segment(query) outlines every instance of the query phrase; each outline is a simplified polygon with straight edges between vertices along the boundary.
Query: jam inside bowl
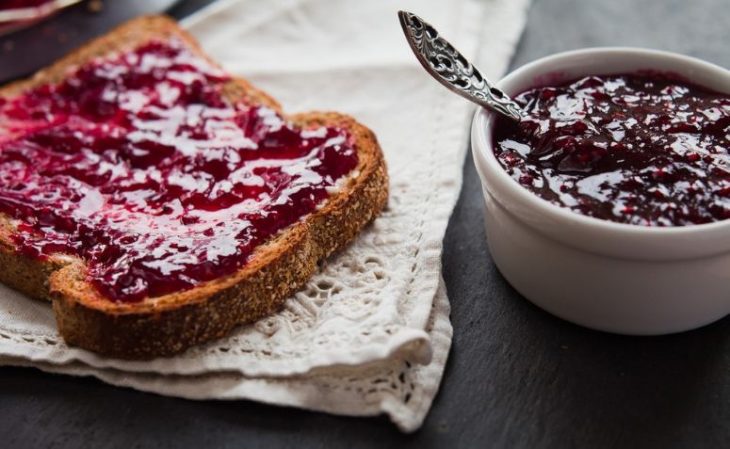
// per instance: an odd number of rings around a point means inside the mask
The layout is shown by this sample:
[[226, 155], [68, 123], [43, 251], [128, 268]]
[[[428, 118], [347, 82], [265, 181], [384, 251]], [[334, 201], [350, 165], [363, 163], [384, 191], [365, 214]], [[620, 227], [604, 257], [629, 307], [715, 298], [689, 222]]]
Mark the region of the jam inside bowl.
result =
[[502, 167], [523, 186], [544, 199], [582, 214], [616, 222], [652, 226], [677, 226], [706, 223], [730, 218], [730, 96], [694, 85], [670, 73], [646, 73], [585, 77], [555, 86], [533, 88], [517, 96], [517, 101], [530, 113], [520, 123], [500, 117], [495, 125], [494, 150]]
[[[624, 48], [603, 48], [574, 51], [543, 58], [514, 71], [498, 83], [500, 88], [526, 105], [537, 116], [518, 127], [483, 109], [476, 113], [472, 129], [473, 156], [483, 185], [487, 236], [491, 253], [502, 274], [524, 296], [542, 308], [565, 319], [595, 329], [625, 334], [652, 335], [690, 330], [730, 314], [730, 221], [726, 213], [724, 191], [728, 180], [723, 159], [728, 154], [728, 124], [722, 120], [730, 93], [730, 71], [700, 60], [666, 52]], [[640, 106], [623, 104], [627, 100]]]

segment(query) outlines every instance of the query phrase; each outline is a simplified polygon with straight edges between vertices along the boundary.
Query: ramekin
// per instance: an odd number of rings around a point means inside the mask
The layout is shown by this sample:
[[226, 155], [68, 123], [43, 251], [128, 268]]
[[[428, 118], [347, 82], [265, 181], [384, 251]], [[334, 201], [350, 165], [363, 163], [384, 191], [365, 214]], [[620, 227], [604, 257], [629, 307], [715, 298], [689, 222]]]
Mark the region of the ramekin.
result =
[[[660, 228], [615, 223], [582, 215], [544, 200], [521, 186], [502, 169], [493, 152], [494, 113], [481, 108], [475, 114], [472, 126], [472, 153], [482, 184], [485, 203], [485, 221], [488, 244], [494, 261], [503, 275], [515, 289], [536, 305], [557, 316], [580, 325], [599, 330], [629, 335], [658, 335], [694, 329], [719, 319], [730, 313], [730, 220], [698, 225]], [[497, 85], [509, 95], [515, 95], [529, 88], [557, 83], [589, 75], [601, 75], [644, 71], [671, 72], [702, 86], [730, 95], [730, 71], [698, 59], [661, 51], [630, 48], [591, 48], [552, 55], [523, 66], [506, 76]]]

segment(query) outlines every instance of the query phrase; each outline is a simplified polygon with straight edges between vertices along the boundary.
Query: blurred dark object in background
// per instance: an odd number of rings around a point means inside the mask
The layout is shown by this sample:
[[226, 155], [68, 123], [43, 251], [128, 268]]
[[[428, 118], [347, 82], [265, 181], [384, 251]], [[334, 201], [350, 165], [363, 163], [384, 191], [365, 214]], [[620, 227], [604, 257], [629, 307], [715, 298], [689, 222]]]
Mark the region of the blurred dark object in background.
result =
[[[6, 0], [0, 3], [0, 35], [11, 33], [23, 28], [31, 26], [55, 14], [63, 9], [80, 3], [83, 0]], [[93, 9], [98, 9], [103, 6], [102, 0], [90, 0], [88, 6]]]
[[[46, 20], [27, 19], [31, 22], [30, 26], [18, 28], [16, 23], [13, 30], [4, 27], [0, 20], [0, 83], [4, 83], [33, 73], [40, 68], [59, 58], [90, 39], [133, 17], [145, 14], [161, 13], [173, 6], [179, 0], [64, 0], [60, 2], [44, 0], [10, 0], [0, 2], [0, 19], [4, 13], [11, 11], [10, 7], [14, 7], [22, 4], [42, 9], [48, 8], [48, 12], [41, 17]], [[56, 7], [56, 2], [68, 6], [59, 11]], [[26, 20], [23, 25], [29, 24]]]

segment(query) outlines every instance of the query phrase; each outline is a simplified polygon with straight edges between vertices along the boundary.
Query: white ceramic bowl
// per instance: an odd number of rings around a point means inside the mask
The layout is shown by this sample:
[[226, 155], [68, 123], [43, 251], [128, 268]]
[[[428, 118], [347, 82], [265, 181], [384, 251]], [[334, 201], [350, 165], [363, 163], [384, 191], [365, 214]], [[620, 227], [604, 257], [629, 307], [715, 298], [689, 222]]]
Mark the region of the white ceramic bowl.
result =
[[[719, 319], [730, 313], [730, 220], [707, 224], [666, 228], [647, 227], [615, 223], [586, 216], [552, 204], [523, 188], [502, 169], [493, 153], [492, 132], [495, 114], [481, 108], [475, 115], [472, 127], [472, 144], [474, 160], [481, 179], [486, 206], [485, 219], [488, 242], [493, 259], [504, 276], [521, 294], [540, 307], [569, 321], [595, 329], [625, 334], [652, 335], [678, 332], [699, 327]], [[589, 75], [628, 73], [645, 70], [675, 73], [702, 86], [730, 94], [730, 71], [697, 59], [665, 52], [628, 48], [595, 48], [556, 54], [525, 65], [502, 79], [497, 85], [510, 96], [536, 86], [553, 84]]]

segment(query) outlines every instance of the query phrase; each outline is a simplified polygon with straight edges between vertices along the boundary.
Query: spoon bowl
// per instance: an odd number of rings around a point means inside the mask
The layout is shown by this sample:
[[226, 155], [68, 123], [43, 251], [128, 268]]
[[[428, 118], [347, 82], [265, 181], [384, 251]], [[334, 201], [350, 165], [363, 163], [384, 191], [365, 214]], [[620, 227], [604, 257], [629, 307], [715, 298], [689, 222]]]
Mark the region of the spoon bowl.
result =
[[[688, 226], [654, 227], [617, 223], [580, 214], [542, 199], [519, 184], [501, 167], [493, 151], [493, 134], [497, 116], [489, 110], [481, 109], [476, 112], [472, 126], [472, 154], [483, 187], [487, 241], [494, 261], [505, 278], [525, 297], [548, 312], [575, 323], [595, 329], [631, 335], [654, 335], [678, 332], [696, 328], [719, 319], [730, 313], [730, 295], [727, 290], [730, 280], [730, 220]], [[514, 95], [534, 87], [547, 86], [586, 76], [649, 72], [673, 74], [715, 91], [730, 94], [730, 71], [698, 59], [667, 52], [630, 48], [598, 48], [573, 51], [549, 56], [526, 65], [509, 74], [499, 82], [499, 87]]]
[[492, 110], [513, 120], [519, 121], [524, 114], [523, 110], [508, 96], [482, 75], [476, 67], [470, 62], [452, 45], [438, 34], [435, 28], [413, 13], [403, 11], [399, 11], [398, 15], [407, 41], [418, 60], [424, 68], [433, 78], [453, 92], [482, 107]]

